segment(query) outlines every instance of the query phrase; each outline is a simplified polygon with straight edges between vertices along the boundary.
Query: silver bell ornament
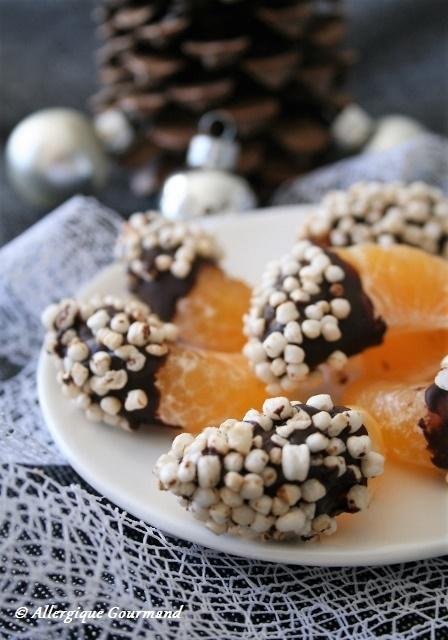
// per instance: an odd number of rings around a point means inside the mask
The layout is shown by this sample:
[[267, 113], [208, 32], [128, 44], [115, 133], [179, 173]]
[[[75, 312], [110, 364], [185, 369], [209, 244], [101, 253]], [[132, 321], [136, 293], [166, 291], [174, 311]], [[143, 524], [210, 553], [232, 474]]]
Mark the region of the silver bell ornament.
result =
[[89, 119], [75, 110], [62, 108], [53, 108], [39, 111], [27, 117], [14, 128], [7, 142], [6, 149], [6, 166], [11, 183], [21, 197], [31, 205], [41, 208], [51, 208], [76, 193], [89, 194], [98, 191], [106, 182], [108, 171], [108, 159]]
[[[214, 111], [204, 115], [199, 122], [198, 132], [191, 140], [187, 154], [187, 170], [173, 174], [168, 178], [162, 189], [160, 200], [160, 212], [170, 219], [182, 219], [193, 218], [216, 213], [237, 212], [252, 209], [256, 206], [256, 196], [246, 180], [234, 174], [241, 148], [236, 141], [236, 128], [231, 118], [222, 112]], [[220, 135], [213, 135], [216, 131]]]

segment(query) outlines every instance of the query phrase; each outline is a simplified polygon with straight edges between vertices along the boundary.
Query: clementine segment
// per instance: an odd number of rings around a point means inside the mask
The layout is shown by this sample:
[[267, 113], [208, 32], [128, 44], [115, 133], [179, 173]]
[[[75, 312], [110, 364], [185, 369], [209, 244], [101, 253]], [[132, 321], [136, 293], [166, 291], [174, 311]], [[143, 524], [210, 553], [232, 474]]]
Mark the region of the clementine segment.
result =
[[347, 249], [337, 249], [335, 253], [354, 266], [359, 272], [364, 290], [371, 298], [377, 312], [382, 315], [390, 330], [403, 332], [442, 329], [448, 329], [448, 261], [408, 246], [398, 245], [386, 248], [371, 244], [355, 246]]
[[448, 331], [442, 330], [434, 331], [415, 331], [407, 333], [386, 333], [382, 344], [368, 349], [349, 362], [346, 371], [349, 378], [354, 379], [361, 377], [367, 383], [373, 380], [405, 380], [409, 382], [430, 378], [438, 368], [441, 353], [448, 352]]
[[169, 356], [157, 374], [156, 385], [160, 393], [158, 416], [165, 423], [179, 426], [186, 430], [194, 433], [209, 425], [217, 425], [230, 416], [236, 417], [244, 415], [249, 408], [262, 406], [266, 396], [264, 385], [253, 375], [244, 355], [207, 351], [178, 345], [171, 348]]
[[430, 382], [409, 384], [391, 381], [378, 380], [367, 385], [365, 381], [356, 382], [348, 388], [344, 396], [344, 402], [357, 404], [368, 411], [380, 423], [386, 448], [390, 456], [399, 461], [413, 464], [430, 469], [434, 469], [423, 432], [419, 425], [419, 420], [426, 415], [428, 411], [425, 401], [425, 391]]
[[231, 278], [215, 265], [204, 265], [199, 270], [196, 282], [189, 294], [178, 301], [173, 321], [179, 328], [181, 341], [199, 347], [224, 352], [240, 352], [245, 342], [242, 330], [242, 316], [248, 310], [251, 292], [248, 286], [239, 280]]

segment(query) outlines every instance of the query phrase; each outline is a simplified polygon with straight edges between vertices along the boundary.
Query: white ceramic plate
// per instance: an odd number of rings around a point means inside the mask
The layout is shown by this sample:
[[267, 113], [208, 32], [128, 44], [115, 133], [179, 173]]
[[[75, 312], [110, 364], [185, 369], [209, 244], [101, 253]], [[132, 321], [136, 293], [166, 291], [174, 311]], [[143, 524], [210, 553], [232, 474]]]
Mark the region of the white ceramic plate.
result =
[[[372, 483], [374, 498], [368, 511], [361, 514], [340, 516], [338, 533], [318, 544], [284, 543], [263, 543], [243, 540], [230, 536], [216, 536], [181, 508], [174, 496], [158, 490], [152, 470], [158, 456], [168, 450], [176, 431], [160, 428], [146, 428], [134, 433], [128, 433], [103, 425], [89, 423], [82, 414], [63, 397], [56, 382], [53, 366], [48, 356], [43, 353], [39, 364], [38, 379], [40, 403], [49, 428], [57, 444], [75, 470], [99, 492], [137, 517], [176, 536], [236, 555], [285, 563], [329, 566], [384, 564], [426, 558], [448, 553], [448, 490], [440, 477], [415, 473], [412, 468], [387, 463], [385, 475]], [[298, 219], [305, 213], [305, 207], [276, 209], [240, 216], [226, 216], [210, 218], [204, 223], [217, 232], [226, 252], [225, 266], [230, 273], [252, 283], [257, 280], [266, 261], [279, 255], [290, 247]], [[125, 295], [121, 267], [111, 266], [102, 272], [79, 293], [83, 296], [107, 293]]]

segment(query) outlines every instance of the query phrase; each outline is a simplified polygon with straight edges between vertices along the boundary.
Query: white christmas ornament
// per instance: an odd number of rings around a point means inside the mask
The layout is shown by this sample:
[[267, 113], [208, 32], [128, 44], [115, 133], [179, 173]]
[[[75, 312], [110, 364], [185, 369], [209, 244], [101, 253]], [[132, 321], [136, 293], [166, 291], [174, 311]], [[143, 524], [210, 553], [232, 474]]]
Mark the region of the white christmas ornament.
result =
[[[226, 114], [219, 112], [211, 112], [204, 115], [199, 124], [199, 133], [192, 138], [187, 155], [187, 170], [173, 174], [165, 183], [162, 190], [160, 201], [161, 212], [170, 219], [182, 219], [217, 213], [237, 212], [254, 208], [256, 204], [255, 196], [246, 180], [232, 173], [236, 166], [240, 150], [235, 138], [236, 131], [233, 123]], [[212, 130], [219, 128], [219, 137], [212, 135]]]
[[366, 143], [374, 131], [375, 125], [373, 118], [363, 109], [358, 105], [353, 103], [346, 106], [338, 115], [333, 122], [331, 129], [332, 136], [337, 145], [343, 150], [353, 152], [362, 148]]
[[367, 152], [378, 151], [384, 151], [402, 143], [408, 141], [424, 132], [425, 128], [417, 121], [409, 117], [401, 115], [390, 115], [377, 119], [375, 131], [363, 150]]
[[90, 121], [82, 114], [74, 110], [61, 108], [52, 108], [37, 112], [27, 117], [14, 128], [7, 142], [6, 149], [6, 164], [9, 177], [16, 190], [26, 201], [35, 206], [45, 208], [53, 207], [76, 193], [90, 194], [98, 190], [105, 184], [108, 172], [108, 162], [107, 157]]
[[95, 116], [94, 123], [95, 131], [105, 147], [108, 151], [114, 154], [119, 154], [124, 152], [132, 145], [134, 138], [134, 132], [130, 123], [122, 111], [115, 109], [109, 109]]

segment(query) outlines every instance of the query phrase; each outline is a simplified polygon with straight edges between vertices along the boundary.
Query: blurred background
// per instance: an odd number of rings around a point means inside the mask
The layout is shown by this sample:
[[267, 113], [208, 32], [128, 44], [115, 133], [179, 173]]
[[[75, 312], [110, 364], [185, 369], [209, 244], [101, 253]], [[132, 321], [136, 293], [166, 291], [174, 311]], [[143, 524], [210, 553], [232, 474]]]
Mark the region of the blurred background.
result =
[[[1, 72], [0, 141], [2, 145], [0, 183], [0, 245], [13, 238], [46, 212], [23, 203], [9, 186], [5, 173], [3, 148], [8, 136], [14, 126], [27, 115], [41, 108], [61, 106], [87, 111], [87, 101], [97, 88], [94, 52], [98, 46], [92, 14], [95, 0], [0, 0]], [[447, 113], [447, 68], [448, 17], [446, 0], [347, 0], [345, 4], [348, 17], [348, 45], [358, 52], [358, 61], [350, 72], [347, 90], [368, 113], [374, 116], [396, 113], [412, 116], [434, 132], [446, 135], [448, 130]], [[128, 178], [116, 167], [113, 178], [99, 196], [104, 203], [126, 215], [148, 205], [148, 200], [131, 194], [128, 188]]]

